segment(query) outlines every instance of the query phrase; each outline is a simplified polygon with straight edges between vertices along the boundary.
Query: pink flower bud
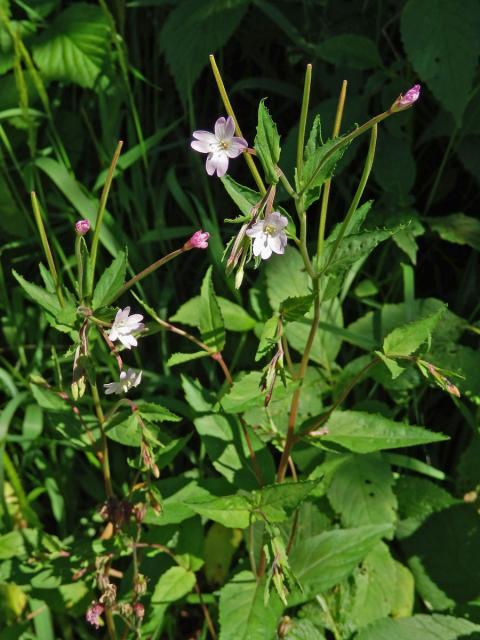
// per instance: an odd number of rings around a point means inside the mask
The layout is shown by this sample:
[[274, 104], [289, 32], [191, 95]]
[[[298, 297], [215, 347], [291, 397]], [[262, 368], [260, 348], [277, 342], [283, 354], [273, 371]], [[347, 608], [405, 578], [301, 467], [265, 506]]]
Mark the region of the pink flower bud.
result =
[[133, 606], [133, 612], [137, 619], [142, 620], [144, 616], [145, 612], [144, 606], [141, 602], [136, 602]]
[[85, 219], [83, 219], [76, 222], [75, 227], [76, 232], [80, 235], [84, 235], [88, 232], [90, 228], [90, 224], [89, 220]]
[[98, 629], [100, 625], [100, 617], [104, 610], [104, 606], [98, 602], [94, 601], [87, 610], [86, 615], [86, 619], [88, 623], [94, 626]]
[[401, 111], [406, 109], [413, 105], [418, 99], [420, 95], [421, 90], [421, 86], [418, 84], [416, 84], [405, 93], [400, 95], [391, 107], [391, 111]]
[[203, 232], [203, 230], [199, 230], [193, 234], [189, 240], [184, 245], [185, 249], [190, 249], [194, 248], [201, 249], [206, 249], [208, 246], [209, 232]]

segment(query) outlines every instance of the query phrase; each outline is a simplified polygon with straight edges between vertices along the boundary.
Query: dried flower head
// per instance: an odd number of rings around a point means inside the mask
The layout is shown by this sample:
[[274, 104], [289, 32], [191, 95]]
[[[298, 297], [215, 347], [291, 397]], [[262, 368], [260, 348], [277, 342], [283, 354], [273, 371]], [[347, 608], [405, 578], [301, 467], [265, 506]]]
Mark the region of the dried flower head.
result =
[[104, 606], [98, 602], [94, 601], [87, 610], [86, 615], [86, 619], [88, 623], [92, 625], [97, 629], [103, 624], [100, 617], [104, 611]]
[[244, 138], [234, 136], [235, 130], [235, 124], [233, 118], [229, 116], [227, 119], [220, 117], [216, 122], [214, 128], [214, 133], [202, 130], [194, 131], [192, 135], [195, 139], [191, 142], [191, 147], [198, 152], [208, 154], [206, 161], [206, 169], [208, 174], [212, 175], [216, 172], [218, 177], [224, 176], [228, 168], [229, 160], [237, 157], [248, 148], [248, 143]]

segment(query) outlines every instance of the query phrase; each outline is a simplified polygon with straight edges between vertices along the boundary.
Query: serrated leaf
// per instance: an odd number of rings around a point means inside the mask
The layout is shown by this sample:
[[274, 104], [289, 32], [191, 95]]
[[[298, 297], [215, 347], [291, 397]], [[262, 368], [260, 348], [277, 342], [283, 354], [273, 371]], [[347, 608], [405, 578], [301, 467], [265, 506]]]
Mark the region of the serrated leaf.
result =
[[379, 351], [375, 351], [375, 353], [383, 362], [390, 372], [393, 380], [405, 372], [405, 368], [401, 367], [396, 361], [386, 356]]
[[397, 501], [392, 489], [394, 479], [389, 465], [377, 454], [349, 455], [336, 469], [327, 492], [328, 499], [336, 512], [340, 513], [343, 525], [347, 527], [371, 524], [394, 523], [396, 519], [396, 509]]
[[115, 294], [118, 290], [124, 284], [126, 271], [126, 252], [120, 251], [106, 270], [101, 275], [95, 287], [92, 300], [92, 306], [94, 310], [111, 303], [115, 298]]
[[188, 594], [194, 587], [196, 580], [194, 573], [181, 566], [175, 566], [170, 568], [161, 576], [154, 589], [151, 600], [153, 605], [170, 603], [179, 600]]
[[42, 72], [47, 78], [75, 83], [88, 88], [94, 87], [96, 80], [106, 61], [109, 49], [110, 37], [110, 28], [106, 17], [100, 8], [91, 4], [79, 2], [61, 12], [34, 43], [33, 50], [33, 56], [36, 63]]
[[278, 133], [276, 125], [273, 121], [265, 104], [265, 100], [261, 100], [259, 104], [258, 113], [258, 117], [257, 134], [255, 140], [255, 151], [264, 169], [266, 181], [270, 184], [276, 184], [279, 179], [275, 166], [277, 165], [280, 157], [280, 137]]
[[372, 414], [356, 411], [334, 411], [326, 424], [329, 433], [321, 437], [322, 441], [338, 444], [355, 453], [369, 453], [385, 449], [397, 448], [443, 441], [449, 438], [442, 434], [430, 431], [422, 427], [396, 422], [378, 414]]
[[248, 216], [251, 212], [252, 207], [259, 203], [261, 199], [261, 195], [257, 192], [236, 182], [235, 180], [228, 175], [226, 175], [220, 179], [224, 187], [230, 197], [244, 215]]
[[197, 351], [199, 352], [184, 353], [178, 352], [171, 355], [167, 361], [167, 366], [172, 367], [176, 365], [181, 364], [204, 357], [209, 356], [209, 353], [205, 351]]
[[297, 178], [299, 190], [307, 189], [305, 200], [305, 207], [307, 208], [320, 197], [320, 188], [326, 180], [333, 176], [336, 166], [339, 161], [343, 156], [349, 145], [347, 144], [339, 145], [339, 138], [330, 139], [316, 149], [308, 158], [304, 164], [301, 175]]
[[142, 440], [142, 428], [139, 423], [137, 416], [133, 415], [129, 415], [127, 418], [123, 417], [118, 413], [112, 420], [108, 422], [105, 428], [105, 431], [108, 438], [122, 445], [134, 447], [140, 447]]
[[474, 639], [480, 630], [480, 626], [463, 619], [436, 614], [430, 615], [419, 614], [409, 618], [404, 618], [399, 620], [383, 619], [364, 629], [356, 636], [354, 640], [411, 640], [415, 639], [428, 640], [461, 640]]
[[453, 114], [457, 125], [460, 125], [464, 111], [469, 99], [480, 51], [480, 42], [478, 35], [480, 28], [480, 6], [476, 0], [409, 0], [404, 6], [401, 18], [401, 33], [407, 54], [415, 70], [445, 108]]
[[222, 351], [225, 343], [225, 332], [223, 319], [219, 304], [214, 291], [212, 279], [212, 267], [209, 267], [202, 283], [200, 301], [200, 314], [199, 323], [203, 341], [210, 347], [214, 349], [218, 352]]
[[372, 525], [349, 529], [328, 531], [312, 537], [307, 543], [300, 546], [294, 546], [289, 559], [292, 570], [297, 577], [304, 590], [303, 594], [297, 593], [293, 594], [288, 604], [296, 604], [308, 600], [318, 594], [324, 592], [340, 582], [351, 573], [358, 564], [375, 546], [381, 538], [391, 532], [391, 525]]
[[424, 342], [430, 339], [432, 333], [440, 319], [445, 312], [446, 308], [442, 307], [432, 314], [395, 329], [384, 338], [383, 349], [385, 354], [390, 357], [401, 356], [408, 356], [418, 349]]
[[251, 572], [241, 571], [220, 591], [219, 611], [220, 629], [219, 640], [251, 640], [255, 639], [274, 640], [277, 636], [277, 627], [283, 607], [277, 595], [272, 593], [267, 607], [264, 603], [265, 577], [258, 581]]
[[186, 103], [190, 91], [202, 70], [208, 63], [208, 56], [222, 47], [229, 39], [241, 20], [248, 5], [245, 0], [187, 0], [180, 3], [174, 4], [167, 17], [160, 33], [160, 51], [164, 54], [182, 101]]
[[282, 522], [300, 505], [313, 490], [320, 481], [308, 481], [288, 482], [264, 487], [258, 491], [254, 502], [256, 506], [255, 508], [265, 516], [269, 522]]
[[305, 315], [310, 309], [313, 303], [313, 295], [309, 295], [303, 296], [290, 297], [283, 301], [280, 306], [280, 311], [285, 321], [292, 322], [299, 320], [305, 316]]
[[157, 403], [136, 403], [138, 413], [140, 414], [143, 419], [152, 422], [159, 422], [170, 421], [176, 422], [181, 420], [181, 418], [173, 413], [168, 409]]
[[220, 497], [207, 497], [183, 501], [192, 511], [230, 528], [247, 529], [251, 519], [250, 513], [251, 505], [246, 496], [240, 495], [232, 495]]
[[32, 300], [55, 317], [57, 313], [62, 309], [56, 295], [37, 285], [26, 280], [14, 270], [12, 270], [12, 274], [28, 296]]

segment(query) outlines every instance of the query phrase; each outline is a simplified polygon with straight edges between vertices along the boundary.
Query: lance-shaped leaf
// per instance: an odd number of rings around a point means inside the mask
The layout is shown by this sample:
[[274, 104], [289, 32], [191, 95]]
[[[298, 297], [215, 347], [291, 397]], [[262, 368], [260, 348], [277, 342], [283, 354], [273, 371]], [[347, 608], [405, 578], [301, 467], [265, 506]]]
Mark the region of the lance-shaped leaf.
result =
[[257, 192], [236, 182], [235, 180], [228, 175], [224, 175], [221, 179], [226, 191], [233, 201], [244, 215], [250, 214], [252, 207], [256, 205], [261, 199], [261, 195]]
[[210, 347], [219, 352], [223, 349], [225, 342], [225, 333], [223, 317], [220, 308], [213, 286], [212, 277], [212, 267], [209, 267], [202, 283], [200, 301], [200, 329], [203, 341]]
[[62, 309], [56, 295], [37, 285], [26, 280], [14, 270], [12, 270], [13, 275], [27, 295], [30, 298], [40, 306], [54, 316]]
[[317, 485], [320, 482], [316, 480], [310, 481], [288, 482], [264, 487], [258, 491], [253, 499], [253, 510], [257, 511], [267, 518], [268, 522], [282, 522], [299, 506]]
[[280, 311], [283, 317], [286, 322], [294, 322], [299, 320], [305, 316], [305, 315], [310, 309], [313, 303], [313, 295], [302, 296], [290, 297], [283, 301], [280, 306]]
[[401, 356], [408, 356], [418, 349], [425, 341], [430, 340], [431, 335], [445, 311], [447, 307], [442, 307], [434, 313], [397, 328], [387, 335], [384, 340], [383, 347], [384, 352], [388, 357]]
[[355, 453], [368, 453], [385, 449], [398, 448], [442, 441], [449, 439], [445, 435], [428, 430], [422, 427], [409, 425], [391, 420], [382, 415], [372, 414], [356, 411], [334, 411], [326, 424], [329, 434], [321, 436], [321, 442], [335, 443]]
[[249, 498], [244, 495], [232, 495], [228, 496], [199, 498], [194, 500], [183, 501], [191, 510], [229, 528], [236, 528], [243, 529], [247, 528], [251, 520], [250, 509], [251, 511], [251, 504]]
[[278, 133], [276, 125], [273, 121], [265, 105], [265, 101], [263, 100], [259, 103], [257, 133], [255, 140], [255, 150], [264, 170], [266, 179], [269, 184], [276, 184], [279, 179], [276, 169], [280, 156], [280, 137]]
[[103, 273], [98, 281], [93, 294], [92, 305], [94, 310], [106, 305], [113, 301], [115, 294], [120, 288], [124, 284], [126, 271], [126, 252], [120, 251], [109, 266]]
[[436, 614], [430, 615], [419, 614], [412, 617], [395, 620], [387, 618], [380, 620], [364, 629], [356, 636], [356, 640], [411, 640], [415, 639], [428, 640], [474, 640], [480, 632], [480, 626], [467, 620], [450, 616]]

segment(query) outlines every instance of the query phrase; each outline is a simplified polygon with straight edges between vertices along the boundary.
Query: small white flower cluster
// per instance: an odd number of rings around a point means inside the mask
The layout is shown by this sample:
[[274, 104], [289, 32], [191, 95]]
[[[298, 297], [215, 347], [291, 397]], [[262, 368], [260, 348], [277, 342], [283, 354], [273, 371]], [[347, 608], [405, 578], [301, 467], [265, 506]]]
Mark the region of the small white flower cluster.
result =
[[[132, 332], [141, 331], [144, 327], [142, 314], [134, 314], [130, 315], [130, 307], [128, 306], [123, 309], [118, 310], [111, 328], [107, 333], [111, 342], [119, 341], [127, 350], [137, 346], [138, 342]], [[122, 370], [120, 373], [120, 381], [104, 384], [106, 394], [118, 394], [127, 393], [130, 389], [139, 385], [142, 377], [142, 371], [137, 371], [128, 367], [127, 371]]]

